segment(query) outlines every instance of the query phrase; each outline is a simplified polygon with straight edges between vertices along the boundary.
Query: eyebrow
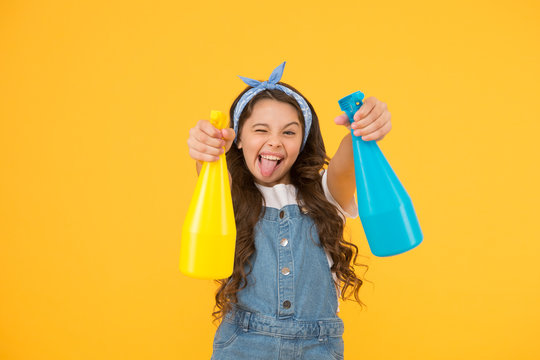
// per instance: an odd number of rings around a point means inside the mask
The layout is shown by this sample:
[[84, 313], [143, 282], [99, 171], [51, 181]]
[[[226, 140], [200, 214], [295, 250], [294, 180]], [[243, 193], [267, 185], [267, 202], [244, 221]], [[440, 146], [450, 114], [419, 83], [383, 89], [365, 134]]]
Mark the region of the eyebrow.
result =
[[[296, 125], [300, 127], [299, 121], [298, 123], [296, 120], [285, 125], [283, 128], [286, 128], [291, 125]], [[263, 126], [269, 128], [269, 125], [265, 123], [256, 123], [252, 125], [252, 127], [261, 126]]]

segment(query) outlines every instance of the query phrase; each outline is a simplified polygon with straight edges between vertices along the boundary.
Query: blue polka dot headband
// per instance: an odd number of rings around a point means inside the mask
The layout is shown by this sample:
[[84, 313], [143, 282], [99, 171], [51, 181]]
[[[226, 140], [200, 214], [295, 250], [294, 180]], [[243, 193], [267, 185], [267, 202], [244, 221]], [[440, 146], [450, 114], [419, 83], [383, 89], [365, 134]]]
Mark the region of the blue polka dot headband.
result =
[[[234, 111], [234, 116], [233, 121], [235, 134], [238, 134], [238, 125], [240, 116], [244, 108], [254, 96], [266, 89], [276, 89], [281, 91], [294, 98], [299, 105], [303, 114], [305, 125], [304, 137], [301, 149], [302, 150], [307, 140], [312, 122], [312, 113], [305, 99], [297, 93], [290, 89], [277, 83], [279, 82], [283, 74], [284, 68], [286, 62], [284, 62], [272, 71], [269, 80], [262, 82], [248, 78], [239, 76], [247, 85], [252, 86], [239, 100]], [[238, 137], [236, 136], [235, 143]]]

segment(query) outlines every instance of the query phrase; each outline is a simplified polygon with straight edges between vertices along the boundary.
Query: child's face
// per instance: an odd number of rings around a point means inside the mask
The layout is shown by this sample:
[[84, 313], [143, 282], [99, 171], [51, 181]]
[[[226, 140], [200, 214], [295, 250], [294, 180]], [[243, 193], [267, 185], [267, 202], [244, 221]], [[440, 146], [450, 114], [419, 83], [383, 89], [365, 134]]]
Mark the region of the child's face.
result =
[[264, 186], [273, 186], [280, 183], [286, 184], [290, 183], [289, 171], [299, 154], [303, 136], [302, 131], [302, 126], [295, 108], [289, 104], [270, 99], [262, 99], [255, 104], [251, 115], [243, 124], [237, 144], [242, 150], [248, 168], [254, 177], [256, 182]]

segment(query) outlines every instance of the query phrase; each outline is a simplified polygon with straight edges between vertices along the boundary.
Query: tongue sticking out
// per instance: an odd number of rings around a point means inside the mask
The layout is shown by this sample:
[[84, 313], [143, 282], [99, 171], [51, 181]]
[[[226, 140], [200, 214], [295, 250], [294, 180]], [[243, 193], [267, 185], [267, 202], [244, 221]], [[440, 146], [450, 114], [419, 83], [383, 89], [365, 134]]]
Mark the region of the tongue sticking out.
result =
[[260, 165], [260, 169], [263, 176], [270, 176], [274, 171], [277, 165], [278, 161], [276, 160], [271, 160], [260, 157], [259, 156]]

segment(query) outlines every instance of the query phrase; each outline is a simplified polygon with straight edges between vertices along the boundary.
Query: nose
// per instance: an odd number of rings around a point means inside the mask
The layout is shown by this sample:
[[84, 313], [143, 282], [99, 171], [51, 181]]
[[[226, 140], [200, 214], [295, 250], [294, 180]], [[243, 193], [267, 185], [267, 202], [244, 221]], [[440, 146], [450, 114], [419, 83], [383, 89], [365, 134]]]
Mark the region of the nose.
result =
[[267, 144], [273, 147], [278, 147], [282, 146], [281, 140], [278, 135], [273, 135], [271, 136], [270, 136], [267, 142]]

